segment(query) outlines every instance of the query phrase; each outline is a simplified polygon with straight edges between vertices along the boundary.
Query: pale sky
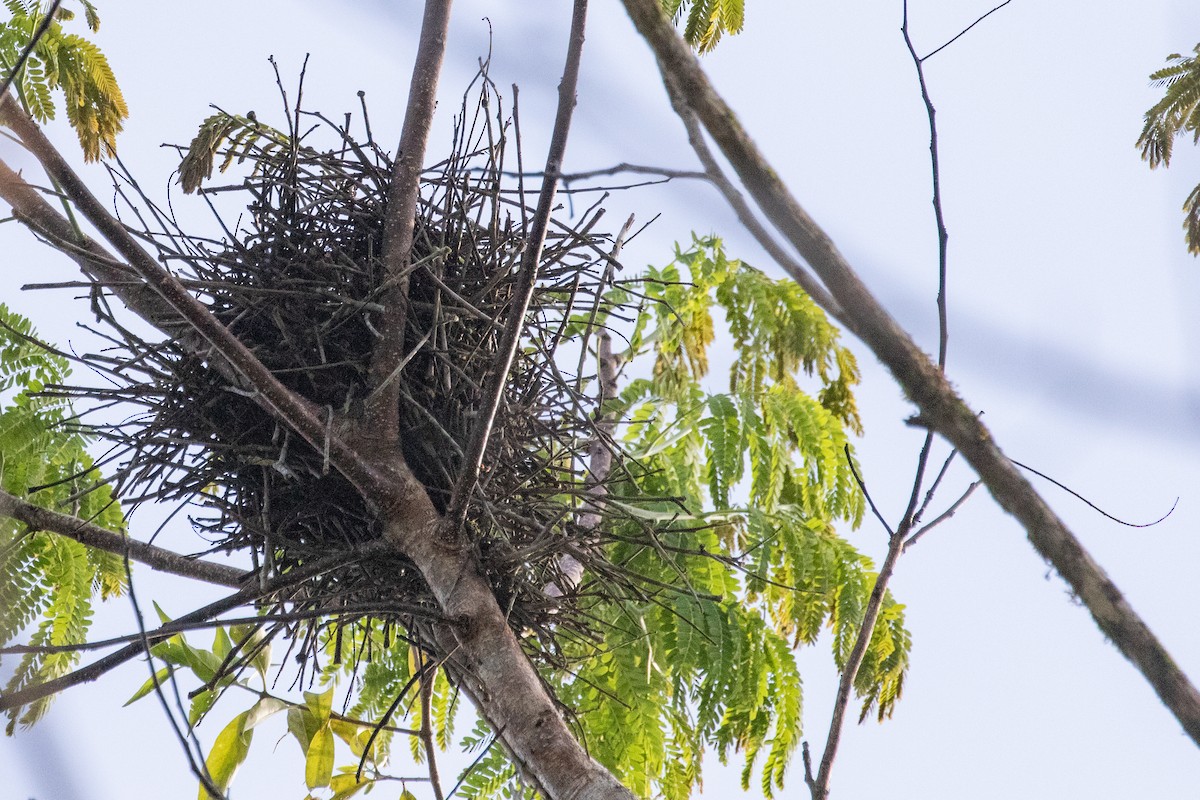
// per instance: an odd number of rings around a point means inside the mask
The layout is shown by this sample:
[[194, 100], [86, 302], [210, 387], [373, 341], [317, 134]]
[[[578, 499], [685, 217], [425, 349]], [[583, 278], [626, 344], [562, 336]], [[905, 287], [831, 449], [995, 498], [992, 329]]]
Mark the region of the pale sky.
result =
[[[1171, 52], [1189, 52], [1200, 38], [1200, 6], [1182, 0], [1014, 2], [926, 65], [940, 125], [946, 217], [950, 230], [950, 376], [1008, 454], [1064, 481], [1112, 513], [1135, 522], [1155, 519], [1181, 497], [1176, 514], [1154, 529], [1121, 528], [1042, 481], [1047, 497], [1194, 679], [1200, 681], [1200, 645], [1192, 587], [1200, 554], [1200, 265], [1184, 252], [1179, 205], [1200, 176], [1200, 154], [1181, 141], [1173, 169], [1150, 173], [1132, 146], [1154, 95], [1145, 77]], [[1019, 526], [980, 491], [956, 517], [901, 559], [891, 588], [907, 609], [915, 646], [908, 685], [893, 721], [848, 728], [833, 777], [833, 799], [879, 796], [935, 798], [1194, 797], [1200, 782], [1200, 752], [1031, 548]], [[748, 0], [747, 29], [704, 60], [714, 80], [800, 201], [828, 231], [875, 292], [927, 349], [936, 347], [936, 241], [931, 213], [926, 118], [899, 30], [900, 0], [821, 4]], [[120, 153], [151, 193], [165, 187], [176, 160], [160, 143], [189, 141], [211, 104], [268, 118], [279, 106], [267, 56], [275, 55], [287, 79], [310, 52], [305, 105], [334, 116], [357, 108], [356, 90], [366, 90], [377, 137], [397, 139], [420, 9], [417, 2], [285, 2], [177, 4], [107, 0], [99, 42], [113, 63], [132, 112]], [[59, 800], [195, 796], [195, 784], [160, 709], [149, 698], [127, 710], [118, 707], [146, 677], [137, 663], [61, 697], [41, 726], [0, 743], [1, 797]], [[650, 56], [615, 2], [596, 0], [567, 171], [633, 163], [693, 168], [682, 128], [671, 114]], [[519, 83], [527, 160], [540, 161], [555, 98], [570, 3], [459, 0], [444, 83], [443, 130], [486, 45], [491, 17], [496, 84]], [[610, 218], [664, 216], [624, 253], [630, 267], [669, 261], [672, 242], [712, 231], [726, 238], [728, 252], [768, 269], [770, 264], [706, 185], [678, 183], [612, 197]], [[857, 448], [872, 495], [893, 520], [902, 510], [920, 437], [902, 424], [912, 409], [866, 350], [855, 343], [865, 375], [859, 395], [867, 431]], [[0, 299], [27, 313], [51, 340], [85, 342], [74, 323], [85, 311], [61, 294], [17, 294], [24, 282], [72, 279], [74, 268], [11, 225], [0, 227]], [[262, 730], [231, 797], [298, 798], [305, 794], [295, 743]], [[821, 645], [799, 655], [805, 686], [805, 737], [821, 752], [836, 682], [827, 648]], [[938, 46], [993, 4], [912, 0], [913, 34], [923, 52]], [[182, 597], [166, 583], [143, 576], [138, 593], [182, 614], [209, 596]], [[119, 601], [101, 612], [96, 634], [130, 630], [129, 604]], [[849, 539], [880, 558], [886, 535], [868, 520]], [[707, 771], [707, 798], [731, 794], [738, 769]], [[961, 465], [952, 470], [941, 510], [972, 478]], [[207, 743], [240, 707], [229, 706], [199, 731]], [[797, 756], [786, 796], [807, 797]], [[60, 123], [49, 132], [70, 153], [71, 133]], [[101, 195], [106, 184], [101, 168], [83, 170]], [[186, 550], [188, 531], [179, 528], [164, 544]], [[381, 786], [372, 797], [393, 797], [399, 790]]]

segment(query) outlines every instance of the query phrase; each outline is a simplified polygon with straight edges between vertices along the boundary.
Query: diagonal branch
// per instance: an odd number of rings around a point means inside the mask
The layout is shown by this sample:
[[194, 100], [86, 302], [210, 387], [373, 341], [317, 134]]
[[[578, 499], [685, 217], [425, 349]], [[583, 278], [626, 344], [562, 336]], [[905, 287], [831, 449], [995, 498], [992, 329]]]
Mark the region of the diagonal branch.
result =
[[273, 578], [261, 587], [255, 580], [247, 583], [234, 593], [194, 611], [176, 618], [162, 627], [147, 633], [145, 639], [139, 635], [136, 641], [84, 667], [49, 681], [33, 685], [0, 697], [0, 711], [22, 706], [63, 691], [68, 688], [95, 680], [114, 668], [144, 653], [146, 641], [154, 642], [174, 635], [195, 623], [207, 621], [235, 608], [252, 603], [328, 570], [350, 559], [363, 557], [379, 550], [378, 545], [369, 544], [348, 553], [342, 553], [314, 562]]
[[83, 520], [34, 505], [0, 489], [0, 517], [9, 517], [25, 524], [33, 531], [49, 531], [81, 543], [89, 547], [123, 556], [148, 566], [154, 570], [231, 588], [241, 588], [247, 576], [246, 571], [225, 565], [193, 558], [113, 532]]
[[999, 504], [1022, 523], [1033, 546], [1066, 580], [1108, 638], [1140, 670], [1189, 735], [1200, 745], [1200, 695], [1118, 588], [1002, 452], [978, 416], [960, 399], [944, 376], [868, 290], [822, 228], [800, 206], [711, 84], [694, 56], [671, 25], [656, 0], [623, 0], [626, 10], [656, 56], [660, 70], [678, 82], [686, 98], [764, 213], [815, 271], [843, 310], [843, 323], [868, 346], [887, 367], [921, 413], [913, 422], [942, 434], [971, 463]]
[[483, 458], [507, 380], [515, 358], [529, 305], [536, 285], [542, 252], [556, 195], [574, 108], [586, 25], [587, 0], [575, 0], [569, 37], [568, 51], [559, 90], [558, 104], [544, 171], [544, 177], [519, 268], [521, 277], [515, 288], [516, 294], [509, 309], [504, 334], [496, 360], [485, 382], [483, 400], [464, 455], [462, 470], [456, 483], [446, 517], [449, 526], [456, 528], [461, 524], [480, 471]]

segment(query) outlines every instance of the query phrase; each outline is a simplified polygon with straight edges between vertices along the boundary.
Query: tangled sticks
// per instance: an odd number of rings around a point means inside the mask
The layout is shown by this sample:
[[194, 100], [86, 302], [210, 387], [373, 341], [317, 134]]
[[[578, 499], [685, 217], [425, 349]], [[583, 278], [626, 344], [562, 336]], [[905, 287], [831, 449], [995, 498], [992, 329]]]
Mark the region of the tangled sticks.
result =
[[[128, 181], [121, 188], [131, 206], [151, 209], [155, 224], [140, 231], [198, 298], [289, 389], [323, 410], [330, 429], [361, 414], [371, 392], [368, 375], [386, 283], [379, 262], [391, 161], [383, 150], [322, 117], [305, 133], [297, 128], [305, 113], [293, 111], [287, 133], [223, 111], [207, 119], [184, 156], [180, 174], [185, 190], [199, 189], [218, 158], [250, 167], [242, 184], [200, 190], [207, 197], [249, 196], [244, 215], [217, 239], [187, 234]], [[382, 536], [376, 514], [347, 479], [330, 467], [329, 454], [297, 437], [202, 357], [174, 343], [145, 340], [120, 326], [99, 297], [95, 308], [119, 333], [122, 353], [97, 357], [124, 379], [124, 386], [62, 389], [91, 403], [134, 401], [145, 413], [92, 428], [121, 452], [116, 478], [127, 497], [173, 499], [203, 497], [209, 508], [195, 523], [219, 550], [249, 552], [266, 579]], [[408, 287], [404, 362], [392, 377], [399, 387], [403, 455], [440, 513], [445, 511], [458, 477], [487, 374], [499, 346], [527, 231], [523, 184], [509, 188], [502, 173], [508, 126], [487, 114], [496, 101], [485, 81], [469, 125], [466, 102], [454, 136], [453, 155], [424, 174]], [[548, 644], [570, 622], [559, 599], [545, 596], [564, 553], [588, 553], [577, 518], [584, 487], [584, 457], [594, 432], [595, 402], [581, 391], [584, 380], [555, 364], [556, 349], [603, 305], [607, 243], [589, 232], [600, 214], [588, 212], [574, 229], [562, 223], [548, 242], [516, 363], [508, 376], [476, 489], [469, 498], [464, 529], [512, 626]], [[436, 607], [417, 571], [398, 554], [381, 552], [369, 559], [354, 559], [292, 588], [278, 601], [334, 616], [351, 607], [364, 619], [381, 618], [410, 629], [417, 620], [388, 608]], [[304, 142], [329, 131], [337, 134], [336, 148], [319, 149]], [[310, 625], [307, 648], [319, 646]]]

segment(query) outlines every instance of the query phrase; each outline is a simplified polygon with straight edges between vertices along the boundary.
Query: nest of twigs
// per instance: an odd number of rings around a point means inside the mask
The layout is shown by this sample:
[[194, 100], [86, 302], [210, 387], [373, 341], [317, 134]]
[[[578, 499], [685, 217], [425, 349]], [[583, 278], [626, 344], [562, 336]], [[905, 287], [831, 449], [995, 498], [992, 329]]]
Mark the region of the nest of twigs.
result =
[[[379, 260], [392, 158], [369, 137], [357, 142], [346, 125], [294, 110], [285, 131], [270, 129], [253, 119], [219, 113], [208, 120], [184, 158], [184, 187], [217, 159], [242, 163], [250, 174], [241, 184], [200, 190], [210, 201], [225, 204], [235, 192], [248, 198], [244, 213], [217, 238], [189, 235], [127, 180], [123, 190], [140, 212], [144, 236], [201, 300], [286, 386], [325, 410], [329, 420], [356, 414], [369, 394], [368, 367], [379, 332], [384, 275]], [[126, 385], [72, 390], [94, 401], [130, 400], [143, 406], [143, 414], [92, 429], [115, 444], [116, 477], [125, 498], [198, 501], [208, 508], [191, 516], [216, 550], [247, 552], [267, 578], [380, 538], [380, 523], [356, 490], [329, 465], [327, 455], [290, 432], [246, 392], [234, 388], [213, 364], [172, 341], [147, 341], [117, 325], [119, 352], [99, 357]], [[504, 176], [510, 124], [490, 111], [500, 105], [485, 86], [462, 110], [450, 157], [424, 172], [409, 283], [405, 346], [409, 358], [399, 375], [403, 455], [439, 510], [449, 501], [509, 310], [530, 212], [521, 180]], [[592, 551], [577, 524], [585, 473], [582, 452], [594, 437], [594, 405], [583, 375], [557, 351], [571, 320], [601, 307], [610, 243], [590, 230], [599, 215], [593, 211], [570, 223], [556, 222], [546, 246], [518, 360], [508, 377], [478, 486], [467, 507], [465, 530], [513, 627], [553, 638], [572, 617], [562, 599], [547, 595], [564, 552], [579, 558]], [[417, 572], [398, 555], [350, 559], [276, 596], [274, 602], [346, 620], [380, 618], [412, 628], [415, 608], [435, 608]], [[323, 136], [332, 146], [309, 145]]]

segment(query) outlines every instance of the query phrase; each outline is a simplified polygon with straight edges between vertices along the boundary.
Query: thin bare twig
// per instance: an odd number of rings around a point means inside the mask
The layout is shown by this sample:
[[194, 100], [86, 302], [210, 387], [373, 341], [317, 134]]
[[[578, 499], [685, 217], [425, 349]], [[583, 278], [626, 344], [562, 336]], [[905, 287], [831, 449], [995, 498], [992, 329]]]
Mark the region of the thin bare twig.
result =
[[680, 89], [671, 75], [664, 72], [664, 85], [673, 108], [685, 126], [689, 142], [705, 170], [706, 177], [719, 191], [733, 210], [742, 224], [763, 248], [816, 302], [836, 319], [840, 317], [840, 307], [817, 278], [778, 243], [775, 238], [763, 225], [740, 191], [729, 179], [709, 148], [695, 114], [687, 104]]
[[521, 278], [515, 289], [516, 294], [509, 309], [506, 327], [495, 362], [485, 385], [483, 398], [446, 515], [446, 530], [452, 537], [461, 525], [476, 483], [506, 382], [517, 351], [527, 312], [536, 284], [543, 248], [563, 163], [574, 108], [586, 25], [588, 0], [574, 0], [567, 55], [559, 90], [558, 105], [536, 210], [530, 222], [528, 238], [520, 266]]
[[[240, 606], [245, 605], [321, 573], [357, 555], [357, 554], [342, 554], [301, 567], [266, 582], [264, 588], [252, 581], [237, 592], [178, 618], [173, 623], [186, 624], [207, 620]], [[143, 651], [143, 643], [140, 639], [86, 666], [55, 679], [34, 685], [0, 697], [0, 711], [25, 705], [77, 685], [95, 680], [112, 669], [140, 655]], [[167, 638], [177, 632], [165, 627], [147, 633], [147, 638], [156, 641]], [[362, 548], [362, 552], [367, 552], [369, 548]]]
[[[904, 41], [916, 70], [922, 99], [926, 108], [930, 137], [929, 145], [933, 195], [932, 199], [938, 239], [938, 288], [937, 302], [939, 329], [938, 364], [944, 372], [946, 365], [948, 338], [947, 284], [947, 253], [949, 234], [945, 223], [941, 190], [941, 180], [936, 113], [926, 81], [923, 68], [923, 59], [919, 58], [909, 32], [908, 0], [903, 0], [903, 16], [901, 30]], [[956, 37], [942, 47], [948, 46]]]
[[958, 510], [967, 500], [980, 484], [978, 480], [971, 483], [961, 496], [944, 512], [912, 534], [903, 544], [902, 552], [905, 552], [930, 530], [945, 521], [953, 517]]
[[1013, 0], [1005, 0], [979, 17], [972, 23], [946, 42], [921, 58], [920, 61], [925, 61], [948, 47], [990, 16], [1009, 4]]
[[[0, 98], [0, 110], [8, 126], [16, 133], [89, 222], [108, 240], [124, 261], [129, 273], [81, 255], [74, 257], [84, 270], [101, 283], [111, 284], [114, 292], [135, 312], [170, 336], [180, 337], [182, 325], [196, 334], [191, 348], [204, 357], [215, 351], [228, 366], [228, 376], [318, 450], [324, 449], [326, 428], [320, 409], [285, 387], [266, 366], [169, 272], [148, 254], [92, 193], [49, 140], [9, 94]], [[57, 214], [14, 172], [0, 162], [0, 193], [26, 225], [56, 241], [71, 242], [89, 253], [104, 253], [92, 240], [80, 240], [65, 218]], [[329, 439], [331, 463], [368, 497], [394, 497], [396, 492], [411, 491], [411, 485], [397, 486], [395, 480], [385, 480], [338, 435]], [[130, 271], [145, 282], [142, 286], [125, 287], [117, 283], [130, 278]]]
[[1109, 520], [1128, 527], [1137, 528], [1152, 527], [1162, 522], [1172, 515], [1179, 501], [1178, 496], [1169, 510], [1159, 518], [1147, 523], [1134, 523], [1123, 520], [1105, 511], [1082, 495], [1069, 487], [1048, 475], [1018, 461], [1010, 459], [1014, 465], [1048, 481], [1064, 491], [1070, 494]]
[[420, 674], [421, 723], [418, 735], [426, 755], [428, 773], [430, 783], [434, 796], [434, 800], [444, 800], [436, 758], [436, 747], [434, 741], [432, 719], [432, 701], [434, 684], [437, 674], [437, 665], [434, 663], [432, 670], [427, 672], [424, 667], [429, 662], [426, 656], [422, 655], [422, 668]]

